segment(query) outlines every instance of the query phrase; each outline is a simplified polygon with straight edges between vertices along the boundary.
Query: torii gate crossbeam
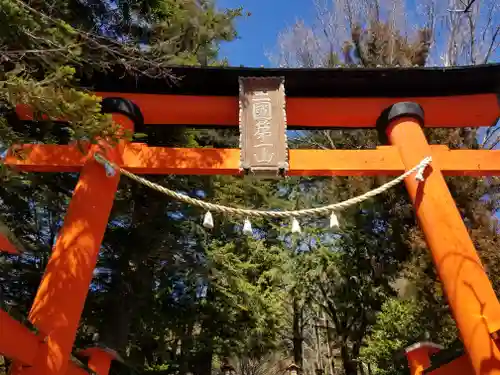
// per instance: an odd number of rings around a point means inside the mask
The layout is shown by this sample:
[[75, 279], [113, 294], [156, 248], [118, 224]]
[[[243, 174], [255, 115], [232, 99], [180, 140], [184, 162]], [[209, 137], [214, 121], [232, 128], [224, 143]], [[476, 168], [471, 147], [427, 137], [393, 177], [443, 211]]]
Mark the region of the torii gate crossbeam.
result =
[[[397, 175], [412, 167], [426, 156], [434, 157], [424, 183], [417, 184], [411, 177], [405, 181], [419, 221], [431, 251], [467, 353], [467, 358], [463, 359], [470, 367], [470, 374], [500, 374], [500, 352], [496, 344], [496, 334], [500, 327], [500, 306], [443, 177], [456, 175], [485, 176], [500, 175], [500, 151], [474, 150], [450, 150], [444, 146], [429, 146], [421, 126], [444, 127], [490, 126], [500, 115], [497, 96], [492, 87], [498, 87], [500, 66], [489, 67], [466, 71], [457, 70], [444, 73], [433, 70], [384, 70], [352, 73], [352, 83], [366, 92], [374, 91], [369, 80], [383, 79], [394, 95], [362, 97], [328, 97], [329, 87], [319, 87], [321, 98], [309, 94], [299, 98], [301, 83], [306, 93], [312, 79], [291, 70], [279, 71], [290, 84], [292, 96], [287, 99], [287, 114], [291, 126], [323, 128], [334, 126], [372, 128], [381, 123], [391, 145], [371, 150], [290, 150], [290, 175], [302, 176], [309, 175], [331, 176], [336, 175]], [[5, 163], [25, 171], [46, 172], [80, 172], [80, 178], [30, 314], [30, 320], [42, 333], [44, 341], [29, 345], [35, 357], [26, 358], [20, 348], [9, 347], [11, 338], [3, 336], [0, 329], [0, 353], [6, 353], [16, 360], [11, 375], [61, 375], [77, 371], [69, 360], [80, 317], [117, 187], [119, 177], [106, 178], [103, 168], [93, 160], [94, 147], [88, 147], [84, 155], [73, 145], [20, 145], [30, 151], [23, 161], [8, 154]], [[237, 100], [226, 93], [224, 84], [218, 85], [215, 97], [196, 91], [201, 77], [208, 83], [216, 77], [228, 82], [228, 92], [232, 92], [234, 75], [276, 74], [275, 70], [235, 70], [194, 68], [189, 71], [195, 78], [190, 87], [189, 74], [186, 86], [190, 89], [183, 93], [140, 93], [96, 88], [100, 95], [126, 104], [108, 111], [126, 128], [141, 131], [144, 124], [158, 126], [190, 125], [237, 126]], [[136, 174], [223, 174], [234, 175], [239, 173], [239, 149], [174, 149], [123, 142], [113, 149], [103, 143], [109, 159]], [[440, 77], [443, 81], [429, 86], [429, 96], [421, 95], [426, 86], [416, 90], [425, 76], [429, 78]], [[14, 330], [19, 328], [14, 320], [2, 314], [0, 324]], [[405, 80], [415, 83], [415, 92], [400, 95]], [[100, 375], [107, 375], [110, 357], [98, 362]], [[475, 87], [460, 91], [456, 80], [460, 78]], [[18, 114], [21, 119], [30, 121], [29, 110], [19, 107]], [[422, 373], [427, 365], [412, 366], [413, 374]], [[455, 95], [438, 90], [450, 90], [450, 86], [459, 92]], [[309, 76], [325, 74], [312, 71]], [[201, 85], [200, 91], [206, 90], [206, 85]]]

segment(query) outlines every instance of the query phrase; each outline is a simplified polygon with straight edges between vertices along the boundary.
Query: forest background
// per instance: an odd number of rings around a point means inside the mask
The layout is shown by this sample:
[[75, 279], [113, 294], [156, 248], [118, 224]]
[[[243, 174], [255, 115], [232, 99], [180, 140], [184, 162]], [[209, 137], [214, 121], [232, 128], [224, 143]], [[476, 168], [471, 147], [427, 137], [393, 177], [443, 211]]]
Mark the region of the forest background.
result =
[[[241, 375], [279, 374], [293, 361], [308, 375], [320, 369], [326, 374], [406, 374], [402, 348], [419, 340], [430, 340], [449, 347], [460, 344], [428, 252], [403, 185], [341, 214], [341, 230], [334, 234], [323, 221], [302, 222], [302, 234], [290, 234], [289, 223], [254, 221], [254, 236], [243, 236], [240, 223], [217, 215], [215, 228], [207, 232], [201, 225], [203, 213], [123, 178], [120, 184], [74, 348], [103, 344], [119, 352], [126, 363], [113, 365], [113, 374], [217, 374], [222, 363], [230, 362]], [[229, 65], [219, 54], [220, 43], [232, 43], [238, 36], [237, 19], [253, 16], [241, 8], [223, 9], [210, 0], [56, 0], [46, 1], [0, 0], [0, 146], [4, 152], [11, 144], [35, 142], [56, 143], [119, 137], [109, 117], [101, 113], [98, 98], [78, 88], [77, 75], [105, 72], [118, 63], [131, 74], [148, 76], [170, 83], [169, 65]], [[461, 0], [426, 0], [417, 2], [400, 0], [315, 0], [313, 22], [299, 19], [277, 35], [275, 48], [268, 52], [271, 66], [296, 67], [458, 66], [499, 62], [500, 5], [494, 0], [475, 1], [467, 13], [449, 11], [465, 7]], [[2, 166], [0, 190], [1, 229], [24, 253], [20, 256], [0, 254], [0, 306], [21, 321], [26, 319], [78, 177], [70, 173], [18, 173]], [[151, 180], [174, 189], [221, 204], [260, 208], [303, 208], [336, 202], [365, 192], [385, 182], [386, 178], [292, 178], [270, 182], [223, 176], [148, 176]], [[500, 292], [500, 266], [497, 211], [499, 184], [497, 178], [449, 177], [447, 181], [496, 291]], [[238, 147], [238, 132], [168, 128], [129, 136], [155, 145], [201, 147]], [[368, 130], [329, 130], [325, 131], [294, 131], [290, 136], [290, 148], [353, 149], [375, 148], [379, 143], [376, 132]], [[427, 131], [428, 140], [455, 148], [496, 148], [500, 139], [497, 126], [486, 129], [469, 128]], [[11, 109], [20, 102], [35, 107], [38, 119], [28, 127], [11, 119]], [[64, 128], [41, 117], [69, 119]], [[7, 373], [8, 361], [1, 361], [0, 374]]]

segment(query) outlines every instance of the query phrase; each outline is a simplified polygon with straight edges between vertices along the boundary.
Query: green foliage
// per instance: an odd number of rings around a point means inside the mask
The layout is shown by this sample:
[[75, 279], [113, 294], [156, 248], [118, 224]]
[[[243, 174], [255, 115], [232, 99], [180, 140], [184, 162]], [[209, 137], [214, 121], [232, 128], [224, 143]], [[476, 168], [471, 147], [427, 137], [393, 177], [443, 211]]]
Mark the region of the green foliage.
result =
[[151, 367], [145, 369], [144, 373], [147, 374], [152, 374], [165, 372], [169, 370], [170, 368], [171, 367], [167, 364], [163, 364], [159, 365], [155, 365]]
[[31, 5], [21, 0], [1, 0], [0, 5], [0, 46], [2, 53], [0, 72], [0, 100], [4, 113], [19, 104], [28, 105], [35, 110], [35, 123], [31, 125], [31, 134], [2, 120], [0, 130], [4, 146], [17, 142], [26, 142], [42, 139], [46, 142], [54, 142], [58, 140], [45, 137], [47, 132], [40, 130], [49, 121], [65, 120], [65, 135], [69, 140], [92, 139], [99, 137], [115, 138], [116, 128], [108, 117], [100, 114], [99, 99], [79, 88], [75, 78], [97, 70], [104, 71], [121, 66], [128, 74], [170, 79], [167, 67], [173, 64], [215, 64], [218, 50], [217, 42], [233, 40], [236, 35], [232, 21], [241, 14], [241, 9], [230, 9], [220, 12], [211, 1], [177, 0], [151, 1], [118, 1], [116, 10], [111, 3], [103, 1], [88, 3], [60, 1]]
[[[272, 345], [280, 316], [278, 281], [271, 278], [276, 255], [257, 246], [258, 253], [248, 252], [235, 269], [224, 267], [241, 258], [236, 249], [205, 245], [205, 234], [198, 224], [200, 214], [197, 210], [153, 197], [151, 191], [123, 180], [120, 186], [77, 338], [76, 348], [103, 342], [119, 352], [133, 369], [149, 368], [153, 372], [207, 372], [192, 366], [197, 362], [210, 366], [217, 354], [260, 347], [262, 342]], [[44, 142], [49, 143], [65, 143], [75, 140], [94, 140], [100, 136], [115, 142], [116, 129], [110, 118], [100, 113], [100, 99], [78, 87], [78, 77], [119, 66], [129, 74], [169, 79], [168, 66], [174, 64], [225, 64], [217, 60], [218, 42], [232, 40], [236, 35], [232, 21], [242, 13], [240, 9], [218, 11], [212, 1], [183, 0], [95, 2], [90, 3], [61, 1], [28, 3], [20, 0], [1, 0], [0, 5], [0, 46], [2, 53], [0, 76], [0, 133], [2, 150], [14, 143]], [[3, 257], [0, 265], [1, 299], [14, 316], [26, 316], [61, 225], [76, 179], [72, 174], [17, 174], [2, 167], [0, 198], [2, 217], [14, 236], [28, 250], [24, 257]], [[193, 147], [227, 142], [227, 138], [191, 131], [152, 134], [164, 144]], [[211, 195], [216, 187], [207, 178], [163, 176], [157, 181], [195, 195], [201, 191]], [[33, 123], [19, 123], [8, 113], [19, 104], [34, 108]], [[228, 273], [220, 284], [211, 281], [208, 271], [217, 266]], [[236, 237], [234, 226], [227, 225], [216, 238]], [[125, 137], [144, 138], [141, 134], [126, 134]], [[263, 269], [261, 274], [244, 265]], [[207, 295], [199, 294], [201, 290], [214, 291]], [[241, 287], [247, 288], [243, 294], [237, 290]], [[274, 324], [276, 329], [263, 329]]]
[[248, 239], [235, 239], [230, 243], [225, 245], [219, 242], [212, 242], [208, 250], [209, 268], [209, 281], [207, 293], [213, 293], [212, 299], [218, 312], [214, 321], [218, 326], [217, 330], [230, 330], [230, 335], [220, 332], [218, 339], [222, 341], [221, 354], [231, 348], [231, 354], [242, 354], [249, 350], [264, 353], [275, 344], [275, 333], [281, 329], [282, 319], [284, 313], [282, 304], [284, 293], [282, 286], [282, 250], [276, 247], [266, 248], [262, 242]]
[[153, 12], [153, 19], [158, 21], [150, 31], [153, 44], [152, 53], [164, 56], [172, 56], [171, 64], [190, 65], [208, 65], [216, 62], [217, 50], [217, 44], [213, 41], [231, 41], [237, 36], [232, 23], [234, 18], [241, 16], [241, 8], [235, 9], [228, 9], [223, 12], [218, 12], [215, 7], [214, 2], [209, 0], [190, 2], [179, 0], [172, 0], [158, 3]]
[[[360, 360], [371, 365], [376, 374], [397, 374], [404, 366], [404, 359], [393, 357], [405, 346], [424, 337], [447, 345], [457, 334], [403, 186], [341, 213], [342, 230], [334, 232], [322, 220], [302, 220], [303, 234], [290, 234], [288, 222], [254, 219], [254, 237], [243, 237], [240, 222], [216, 215], [216, 227], [208, 233], [200, 225], [203, 212], [168, 199], [130, 181], [121, 180], [77, 338], [77, 349], [101, 342], [118, 351], [134, 371], [205, 375], [229, 359], [239, 358], [240, 368], [264, 368], [255, 365], [260, 359], [293, 356], [308, 369], [318, 367], [316, 352], [325, 359], [321, 364], [349, 375], [357, 373]], [[167, 67], [172, 64], [223, 65], [228, 62], [218, 60], [218, 42], [235, 39], [234, 19], [242, 14], [242, 9], [218, 11], [213, 2], [202, 0], [121, 0], [114, 2], [25, 2], [18, 0], [0, 0], [0, 46], [3, 51], [0, 75], [0, 100], [3, 110], [0, 117], [1, 148], [20, 142], [66, 142], [103, 136], [116, 141], [116, 129], [108, 116], [100, 114], [99, 98], [78, 88], [77, 77], [118, 65], [128, 73], [168, 79]], [[63, 219], [77, 176], [70, 174], [19, 174], [1, 169], [0, 210], [13, 238], [28, 250], [25, 257], [0, 256], [0, 299], [14, 316], [26, 316]], [[291, 178], [278, 182], [221, 176], [147, 176], [160, 184], [210, 201], [233, 206], [294, 209], [328, 204], [362, 194], [387, 180], [383, 178]], [[346, 49], [321, 55], [322, 66], [334, 66], [342, 62], [367, 66], [424, 64], [427, 52], [427, 33], [412, 42], [379, 22], [367, 22], [364, 29], [356, 28]], [[450, 178], [448, 182], [498, 290], [497, 224], [492, 214], [498, 207], [497, 179]], [[375, 131], [323, 131], [319, 132], [296, 132], [290, 143], [292, 148], [372, 148], [379, 145]], [[208, 147], [237, 147], [238, 135], [235, 130], [211, 131], [154, 129], [146, 141], [169, 146]], [[468, 129], [455, 132], [431, 131], [428, 139], [454, 147], [479, 148], [474, 131]], [[7, 112], [19, 104], [34, 108], [34, 124], [13, 123]], [[396, 297], [395, 283], [404, 279], [409, 285], [405, 298]], [[388, 56], [388, 38], [394, 38], [399, 52]], [[144, 134], [126, 135], [144, 140]], [[54, 120], [65, 118], [64, 127]]]
[[[21, 1], [15, 0], [2, 0], [0, 7], [0, 45], [3, 50], [2, 64], [0, 68], [0, 98], [4, 111], [14, 108], [18, 105], [28, 105], [34, 110], [34, 120], [54, 120], [67, 119], [66, 129], [72, 139], [81, 139], [84, 135], [92, 139], [97, 136], [113, 135], [114, 131], [110, 119], [100, 114], [99, 100], [94, 96], [70, 87], [75, 71], [74, 65], [82, 62], [81, 49], [77, 40], [77, 33], [70, 25], [62, 20], [54, 20]], [[3, 146], [8, 146], [15, 142], [33, 140], [33, 132], [29, 133], [3, 120], [0, 128]]]
[[[6, 80], [0, 83], [0, 99], [5, 100], [13, 109], [17, 106], [27, 106], [32, 109], [34, 119], [44, 124], [50, 119], [65, 119], [68, 123], [63, 127], [69, 139], [76, 140], [90, 139], [93, 141], [99, 137], [109, 138], [111, 143], [117, 140], [117, 127], [113, 125], [110, 115], [101, 114], [100, 97], [67, 86], [69, 81], [73, 78], [75, 70], [68, 66], [61, 66], [42, 80], [38, 81], [31, 78], [25, 71], [19, 70], [10, 71], [6, 75]], [[2, 139], [4, 146], [9, 146], [13, 143], [32, 138], [33, 129], [12, 129], [13, 124], [3, 120], [1, 132], [5, 135]]]
[[[329, 369], [325, 364], [330, 353], [321, 348], [321, 344], [312, 343], [315, 350], [299, 359], [310, 372], [321, 365], [331, 372], [340, 364], [345, 374], [358, 374], [361, 360], [370, 364], [375, 373], [397, 373], [405, 367], [405, 359], [393, 356], [414, 340], [425, 338], [446, 345], [457, 340], [457, 332], [428, 250], [414, 218], [414, 212], [403, 188], [399, 187], [358, 207], [342, 213], [342, 230], [334, 236], [335, 243], [325, 247], [325, 232], [320, 230], [315, 233], [318, 246], [308, 247], [310, 237], [305, 237], [297, 248], [310, 250], [310, 254], [301, 258], [302, 266], [295, 268], [301, 275], [299, 279], [309, 278], [308, 286], [319, 289], [319, 294], [297, 310], [306, 317], [308, 309], [314, 312], [319, 308], [327, 313], [330, 326], [325, 328], [317, 341], [337, 350], [338, 361], [333, 360]], [[280, 64], [305, 67], [336, 67], [340, 65], [369, 67], [384, 66], [425, 66], [428, 57], [432, 30], [425, 28], [418, 30], [412, 39], [410, 30], [397, 30], [396, 23], [385, 21], [379, 1], [371, 3], [362, 1], [352, 8], [341, 2], [333, 2], [331, 7], [318, 8], [318, 28], [310, 28], [300, 21], [279, 38], [281, 50], [279, 54]], [[456, 177], [446, 180], [497, 289], [498, 255], [495, 251], [498, 234], [498, 221], [494, 216], [498, 209], [497, 180]], [[313, 197], [301, 203], [305, 206], [315, 206], [346, 199], [364, 192], [386, 181], [381, 178], [354, 178], [314, 179], [301, 180], [299, 190]], [[376, 134], [365, 131], [328, 130], [324, 131], [296, 131], [292, 147], [328, 149], [349, 149], [372, 148], [379, 144]], [[427, 130], [428, 141], [456, 148], [480, 148], [476, 131], [472, 129]], [[293, 333], [302, 340], [294, 340], [295, 352], [301, 355], [301, 347], [311, 345], [312, 327], [307, 327]], [[343, 40], [330, 33], [350, 32], [348, 40]], [[409, 286], [404, 293], [395, 286], [403, 281]], [[296, 293], [289, 296], [297, 308]], [[361, 355], [360, 346], [366, 346]], [[313, 260], [306, 264], [305, 259]]]
[[361, 357], [363, 361], [372, 365], [372, 371], [374, 375], [404, 374], [407, 367], [403, 352], [404, 348], [425, 338], [425, 329], [419, 323], [419, 315], [421, 311], [417, 301], [413, 299], [402, 300], [397, 298], [393, 298], [386, 301], [383, 306], [381, 311], [377, 314], [377, 320], [366, 340], [366, 345], [361, 352]]

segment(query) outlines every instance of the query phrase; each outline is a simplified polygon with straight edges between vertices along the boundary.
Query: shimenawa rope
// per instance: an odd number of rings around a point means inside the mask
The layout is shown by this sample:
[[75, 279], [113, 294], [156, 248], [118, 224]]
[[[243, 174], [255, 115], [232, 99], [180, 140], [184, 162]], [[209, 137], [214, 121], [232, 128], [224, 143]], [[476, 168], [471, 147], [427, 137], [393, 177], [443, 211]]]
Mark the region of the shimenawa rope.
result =
[[348, 199], [344, 201], [328, 205], [321, 207], [297, 210], [283, 211], [278, 211], [247, 209], [236, 208], [207, 202], [179, 193], [134, 174], [109, 161], [101, 153], [94, 153], [95, 160], [104, 166], [108, 175], [113, 175], [117, 169], [122, 174], [152, 189], [185, 203], [200, 207], [209, 211], [216, 212], [243, 217], [278, 218], [298, 218], [304, 216], [313, 216], [326, 215], [336, 211], [342, 210], [365, 201], [390, 189], [401, 182], [415, 172], [417, 172], [415, 178], [420, 181], [423, 181], [423, 174], [426, 168], [432, 161], [432, 157], [426, 157], [417, 165], [396, 178], [378, 187], [359, 196]]

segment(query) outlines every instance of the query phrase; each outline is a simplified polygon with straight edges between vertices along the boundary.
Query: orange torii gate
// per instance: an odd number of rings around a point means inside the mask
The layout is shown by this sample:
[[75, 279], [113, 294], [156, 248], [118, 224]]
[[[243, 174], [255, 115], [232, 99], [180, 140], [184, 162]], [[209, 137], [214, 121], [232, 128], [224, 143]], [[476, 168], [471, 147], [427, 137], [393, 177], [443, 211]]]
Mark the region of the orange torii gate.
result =
[[[187, 126], [236, 127], [239, 122], [238, 82], [241, 77], [283, 77], [286, 91], [286, 119], [290, 128], [377, 128], [389, 144], [370, 150], [288, 150], [288, 175], [299, 176], [398, 175], [418, 164], [424, 157], [433, 156], [424, 183], [408, 177], [405, 183], [432, 254], [467, 353], [437, 369], [431, 362], [430, 355], [442, 349], [433, 344], [421, 343], [406, 350], [412, 374], [466, 373], [471, 374], [500, 374], [500, 353], [497, 338], [500, 327], [500, 305], [446, 184], [444, 177], [457, 175], [482, 176], [500, 175], [500, 150], [451, 150], [444, 146], [428, 144], [422, 127], [469, 127], [492, 126], [500, 115], [497, 92], [500, 82], [500, 64], [464, 68], [320, 69], [175, 68], [171, 72], [182, 79], [173, 85], [151, 79], [131, 77], [121, 74], [93, 77], [92, 82], [82, 83], [104, 97], [103, 110], [113, 114], [114, 120], [125, 128], [146, 133], [149, 128], [163, 126]], [[119, 180], [119, 175], [107, 177], [104, 169], [93, 157], [99, 146], [88, 146], [84, 154], [74, 145], [19, 145], [31, 152], [22, 160], [8, 154], [5, 163], [24, 171], [47, 172], [80, 172], [80, 177], [28, 319], [40, 331], [36, 335], [0, 310], [0, 353], [14, 360], [11, 375], [58, 375], [87, 373], [70, 361], [71, 351]], [[239, 149], [197, 149], [154, 147], [148, 144], [122, 142], [113, 148], [104, 142], [99, 145], [105, 149], [107, 158], [128, 171], [139, 174], [219, 174], [236, 175], [242, 173]], [[91, 348], [82, 353], [89, 357], [89, 367], [100, 375], [106, 375], [116, 354], [110, 349]], [[0, 238], [0, 248], [9, 252], [16, 251], [5, 238]], [[30, 121], [30, 112], [18, 107], [17, 114], [21, 120]]]

